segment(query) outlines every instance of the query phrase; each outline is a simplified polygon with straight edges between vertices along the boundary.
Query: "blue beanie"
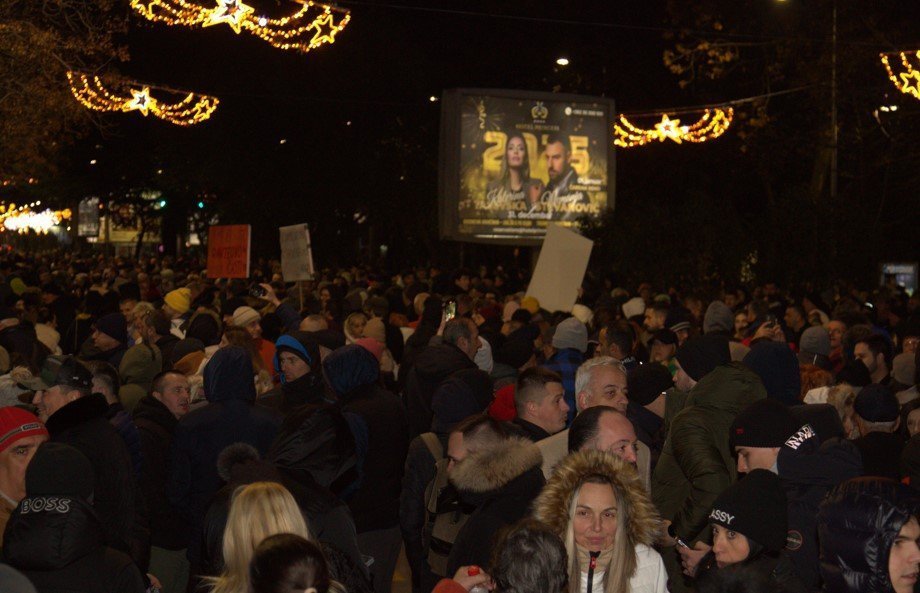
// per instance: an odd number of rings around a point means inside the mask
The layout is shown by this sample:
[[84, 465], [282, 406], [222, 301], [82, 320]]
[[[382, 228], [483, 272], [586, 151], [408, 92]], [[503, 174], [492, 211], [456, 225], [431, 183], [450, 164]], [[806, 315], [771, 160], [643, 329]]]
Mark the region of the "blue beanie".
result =
[[743, 358], [743, 363], [758, 375], [765, 386], [768, 396], [787, 405], [796, 405], [800, 403], [801, 379], [798, 359], [787, 344], [773, 341], [760, 341], [751, 346], [751, 351]]

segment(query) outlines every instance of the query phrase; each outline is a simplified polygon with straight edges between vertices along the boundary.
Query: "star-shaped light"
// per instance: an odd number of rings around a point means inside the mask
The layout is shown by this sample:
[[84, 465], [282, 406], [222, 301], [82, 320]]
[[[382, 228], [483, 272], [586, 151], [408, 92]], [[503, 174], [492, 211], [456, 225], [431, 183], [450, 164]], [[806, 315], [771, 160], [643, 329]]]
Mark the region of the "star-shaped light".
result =
[[655, 128], [658, 132], [660, 136], [659, 140], [663, 142], [665, 138], [669, 138], [679, 144], [681, 143], [681, 136], [682, 132], [679, 119], [671, 120], [666, 113], [660, 122], [655, 125]]
[[124, 109], [125, 111], [136, 110], [140, 111], [142, 115], [146, 117], [150, 108], [153, 106], [154, 101], [150, 96], [150, 88], [145, 86], [140, 90], [131, 89], [132, 98], [125, 104]]
[[911, 89], [905, 92], [912, 92], [912, 94], [916, 94], [920, 88], [920, 70], [910, 70], [912, 71], [899, 73], [899, 77], [902, 79], [904, 89]]
[[315, 47], [323, 43], [334, 43], [334, 37], [338, 30], [333, 21], [333, 15], [329, 11], [315, 20], [313, 24], [317, 31], [311, 40], [310, 46]]
[[254, 8], [250, 7], [239, 0], [217, 0], [218, 7], [212, 11], [202, 26], [206, 27], [222, 23], [226, 23], [239, 35], [242, 23], [250, 15], [254, 13]]

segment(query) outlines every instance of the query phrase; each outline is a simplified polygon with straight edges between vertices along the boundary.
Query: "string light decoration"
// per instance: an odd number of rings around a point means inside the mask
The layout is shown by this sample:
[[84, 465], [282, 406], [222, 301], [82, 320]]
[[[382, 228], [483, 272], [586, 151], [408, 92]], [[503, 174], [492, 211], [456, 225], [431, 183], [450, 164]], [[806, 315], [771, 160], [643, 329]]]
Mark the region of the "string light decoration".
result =
[[694, 123], [690, 125], [682, 125], [680, 119], [673, 119], [667, 114], [663, 114], [660, 121], [649, 129], [639, 128], [629, 121], [625, 114], [621, 114], [614, 126], [614, 145], [626, 148], [641, 146], [656, 141], [662, 142], [670, 140], [678, 144], [685, 142], [700, 143], [717, 138], [726, 132], [732, 123], [734, 112], [733, 107], [705, 109], [702, 116]]
[[[149, 85], [128, 82], [119, 84], [126, 90], [125, 95], [108, 90], [99, 77], [70, 71], [67, 76], [73, 96], [87, 108], [98, 111], [138, 111], [145, 117], [149, 114], [175, 125], [188, 126], [200, 123], [208, 119], [217, 107], [219, 100], [215, 97], [189, 93], [182, 99], [173, 103], [166, 103], [153, 97]], [[167, 92], [175, 94], [180, 92], [163, 89]]]
[[[904, 52], [898, 52], [890, 54], [880, 54], [882, 64], [883, 64], [891, 81], [898, 90], [905, 94], [911, 95], [916, 99], [920, 100], [920, 70], [914, 68], [910, 58], [912, 55], [920, 64], [920, 50], [912, 53]], [[893, 68], [890, 62], [890, 57], [895, 55], [899, 56], [901, 64], [905, 71], [896, 73]]]
[[256, 15], [255, 9], [239, 0], [215, 0], [217, 6], [210, 8], [183, 0], [131, 0], [130, 6], [146, 19], [173, 25], [209, 27], [220, 24], [228, 24], [237, 35], [243, 30], [253, 34], [277, 48], [305, 53], [322, 45], [334, 43], [336, 35], [344, 29], [351, 19], [350, 11], [311, 1], [300, 2], [304, 5], [291, 15], [276, 19]]
[[71, 209], [57, 210], [46, 209], [42, 211], [35, 211], [31, 209], [41, 205], [40, 201], [18, 207], [14, 202], [8, 205], [0, 203], [0, 231], [9, 231], [23, 234], [31, 230], [40, 234], [47, 234], [52, 228], [72, 219], [72, 213]]

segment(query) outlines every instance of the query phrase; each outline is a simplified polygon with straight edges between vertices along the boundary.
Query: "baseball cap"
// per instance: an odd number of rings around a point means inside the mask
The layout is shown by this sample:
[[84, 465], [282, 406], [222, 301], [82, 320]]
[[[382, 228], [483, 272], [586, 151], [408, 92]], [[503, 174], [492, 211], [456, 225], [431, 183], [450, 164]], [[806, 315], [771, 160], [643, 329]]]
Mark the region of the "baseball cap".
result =
[[92, 374], [82, 363], [72, 356], [65, 356], [53, 355], [47, 357], [38, 375], [21, 383], [25, 387], [34, 391], [47, 390], [59, 384], [82, 389], [92, 389]]

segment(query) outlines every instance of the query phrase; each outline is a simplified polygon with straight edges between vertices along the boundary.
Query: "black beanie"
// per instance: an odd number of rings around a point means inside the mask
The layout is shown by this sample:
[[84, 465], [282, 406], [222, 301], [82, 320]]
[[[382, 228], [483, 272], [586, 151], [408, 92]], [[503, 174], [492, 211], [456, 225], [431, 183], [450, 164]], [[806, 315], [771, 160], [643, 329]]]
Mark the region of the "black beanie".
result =
[[446, 434], [450, 432], [457, 423], [473, 415], [482, 413], [491, 402], [492, 398], [492, 383], [488, 374], [478, 368], [461, 370], [453, 374], [438, 387], [432, 398], [432, 409], [433, 413], [432, 430], [437, 433]]
[[770, 341], [762, 341], [752, 345], [750, 352], [743, 358], [743, 363], [758, 375], [765, 386], [768, 396], [787, 405], [795, 405], [800, 402], [801, 380], [798, 358], [785, 343]]
[[767, 470], [754, 469], [743, 478], [723, 491], [716, 499], [709, 517], [709, 522], [744, 535], [750, 540], [764, 547], [767, 551], [778, 552], [786, 546], [788, 525], [787, 498], [778, 476]]
[[676, 358], [684, 372], [694, 380], [698, 381], [720, 364], [728, 364], [731, 360], [728, 338], [720, 335], [711, 334], [688, 338], [676, 353]]
[[639, 366], [628, 372], [627, 379], [628, 390], [627, 395], [629, 400], [642, 406], [646, 406], [653, 402], [662, 393], [673, 386], [673, 381], [670, 373], [666, 367], [658, 363], [647, 363]]
[[784, 404], [769, 398], [756, 401], [745, 408], [737, 415], [731, 426], [729, 434], [732, 448], [737, 446], [769, 448], [774, 447], [782, 447], [786, 440], [796, 432], [800, 425], [790, 410]]
[[515, 369], [520, 369], [523, 365], [529, 361], [534, 354], [534, 347], [532, 341], [524, 338], [519, 339], [507, 339], [494, 355], [495, 361], [510, 366]]
[[26, 494], [30, 497], [42, 495], [70, 495], [87, 501], [91, 499], [94, 487], [94, 469], [88, 458], [76, 448], [63, 443], [47, 442], [39, 447], [28, 466], [25, 478]]
[[836, 379], [837, 384], [845, 383], [854, 387], [864, 387], [868, 385], [872, 382], [870, 373], [864, 363], [857, 358], [850, 362], [837, 374]]

